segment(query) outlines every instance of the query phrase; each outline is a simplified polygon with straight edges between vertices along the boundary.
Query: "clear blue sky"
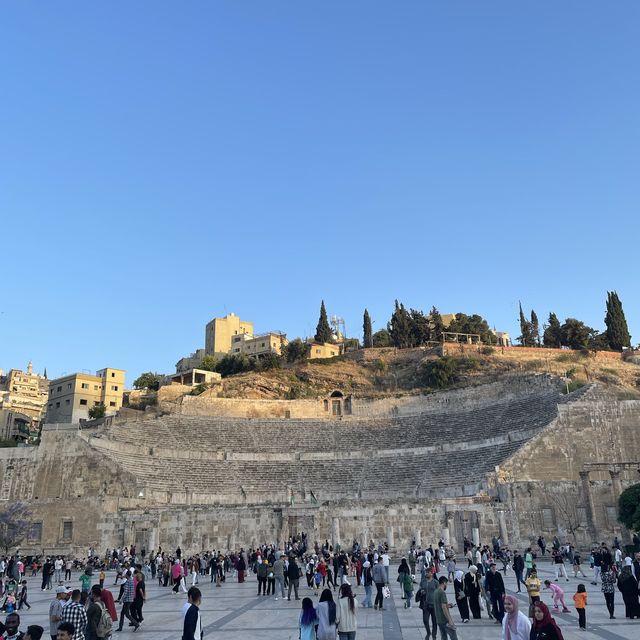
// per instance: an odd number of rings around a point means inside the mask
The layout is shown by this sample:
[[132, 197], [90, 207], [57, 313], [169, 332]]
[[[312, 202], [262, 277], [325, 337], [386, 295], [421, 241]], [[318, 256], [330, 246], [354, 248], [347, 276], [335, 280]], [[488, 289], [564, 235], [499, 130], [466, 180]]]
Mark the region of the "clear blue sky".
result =
[[638, 265], [640, 182], [640, 3], [636, 1], [332, 1], [46, 2], [6, 0], [0, 5], [0, 246], [2, 250], [2, 293], [0, 305], [0, 367], [47, 367], [49, 375], [112, 366], [127, 369], [129, 382], [143, 370], [171, 371], [178, 358], [203, 345], [205, 322], [230, 310], [255, 322], [257, 330], [281, 329], [291, 337], [313, 333], [322, 297], [329, 311], [345, 318], [349, 335], [361, 335], [362, 311], [368, 306], [377, 329], [386, 325], [396, 297], [411, 307], [482, 314], [493, 325], [517, 336], [517, 300], [545, 319], [550, 310], [602, 328], [607, 289], [619, 291], [635, 342], [640, 340]]

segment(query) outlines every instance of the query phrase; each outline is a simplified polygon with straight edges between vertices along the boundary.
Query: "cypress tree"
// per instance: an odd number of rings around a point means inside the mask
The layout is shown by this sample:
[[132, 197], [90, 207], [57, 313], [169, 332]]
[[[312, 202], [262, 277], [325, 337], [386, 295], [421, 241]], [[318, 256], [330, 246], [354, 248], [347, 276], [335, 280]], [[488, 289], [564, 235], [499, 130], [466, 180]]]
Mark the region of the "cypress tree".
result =
[[398, 348], [406, 348], [411, 346], [411, 320], [408, 313], [402, 304], [395, 300], [395, 309], [390, 321], [387, 326], [392, 342]]
[[616, 292], [607, 292], [607, 302], [606, 304], [607, 310], [605, 318], [606, 330], [606, 337], [609, 347], [613, 350], [620, 351], [625, 347], [629, 347], [631, 342], [631, 338], [621, 302]]
[[532, 331], [531, 322], [527, 321], [524, 314], [521, 303], [519, 303], [519, 319], [521, 334], [518, 339], [521, 345], [522, 346], [527, 347], [532, 346]]
[[543, 333], [543, 343], [545, 347], [562, 348], [562, 331], [560, 322], [555, 313], [551, 312], [548, 319], [548, 324]]
[[366, 349], [373, 346], [372, 325], [370, 316], [367, 309], [365, 308], [363, 318], [363, 345]]
[[444, 326], [441, 315], [438, 310], [434, 305], [430, 312], [429, 317], [430, 321], [431, 331], [430, 339], [433, 341], [441, 341], [444, 330]]
[[328, 320], [324, 302], [322, 299], [321, 304], [319, 320], [316, 328], [316, 332], [314, 338], [317, 342], [322, 343], [332, 342], [333, 338], [332, 332]]
[[540, 345], [540, 340], [539, 323], [537, 315], [533, 309], [531, 312], [530, 329], [531, 327], [531, 337], [533, 345], [538, 346]]

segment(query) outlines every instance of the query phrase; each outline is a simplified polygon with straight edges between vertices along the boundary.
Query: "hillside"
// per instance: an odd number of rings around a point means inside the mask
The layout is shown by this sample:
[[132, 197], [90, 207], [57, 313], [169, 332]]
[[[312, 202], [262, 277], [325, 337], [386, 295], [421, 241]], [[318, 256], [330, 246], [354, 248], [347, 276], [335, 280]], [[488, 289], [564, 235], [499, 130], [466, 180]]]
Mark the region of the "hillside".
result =
[[[228, 377], [220, 385], [204, 392], [213, 396], [233, 398], [277, 399], [311, 398], [324, 396], [336, 388], [363, 397], [379, 397], [391, 394], [429, 391], [424, 374], [428, 363], [440, 359], [437, 353], [419, 348], [403, 350], [384, 348], [380, 349], [365, 349], [328, 360], [311, 361], [265, 372], [251, 372]], [[545, 372], [568, 378], [572, 389], [589, 382], [600, 382], [618, 387], [621, 397], [640, 398], [640, 366], [622, 360], [618, 354], [603, 352], [586, 355], [578, 352], [549, 349], [521, 349], [515, 348], [488, 350], [471, 346], [447, 345], [447, 355], [454, 370], [453, 378], [448, 387], [466, 386], [492, 381], [504, 373], [515, 371]]]

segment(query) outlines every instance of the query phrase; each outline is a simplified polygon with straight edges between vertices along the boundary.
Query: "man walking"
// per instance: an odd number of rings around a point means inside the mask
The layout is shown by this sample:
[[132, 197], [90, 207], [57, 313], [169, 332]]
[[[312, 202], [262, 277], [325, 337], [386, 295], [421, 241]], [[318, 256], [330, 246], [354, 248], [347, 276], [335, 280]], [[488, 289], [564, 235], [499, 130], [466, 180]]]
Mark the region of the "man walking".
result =
[[289, 560], [289, 565], [287, 569], [287, 575], [289, 584], [288, 589], [288, 595], [287, 599], [291, 601], [291, 592], [293, 587], [295, 595], [295, 600], [300, 600], [298, 592], [299, 586], [300, 570], [296, 560], [295, 556], [291, 556]]
[[456, 630], [456, 626], [452, 619], [449, 611], [454, 605], [448, 603], [446, 592], [448, 581], [447, 576], [441, 576], [438, 582], [439, 584], [434, 595], [434, 600], [435, 614], [438, 627], [440, 631], [441, 640], [458, 640]]
[[122, 602], [122, 607], [120, 615], [119, 626], [117, 630], [118, 632], [122, 632], [125, 616], [134, 627], [134, 632], [137, 631], [140, 625], [131, 615], [131, 607], [133, 603], [135, 595], [135, 591], [133, 575], [128, 570], [126, 581], [123, 586], [123, 592], [121, 600]]
[[495, 618], [497, 624], [501, 624], [505, 613], [504, 606], [505, 587], [502, 575], [498, 573], [495, 563], [491, 563], [485, 581], [485, 589], [489, 592], [492, 606], [492, 612]]
[[383, 610], [383, 587], [387, 584], [386, 579], [386, 573], [382, 556], [380, 556], [376, 565], [373, 566], [372, 577], [377, 589], [376, 597], [374, 603], [374, 610]]
[[85, 608], [80, 602], [81, 596], [81, 591], [78, 589], [74, 589], [71, 595], [71, 602], [63, 608], [62, 615], [62, 621], [72, 624], [75, 630], [73, 638], [76, 640], [85, 640], [85, 636], [84, 632], [87, 624], [87, 616]]
[[429, 640], [432, 634], [435, 640], [437, 633], [437, 622], [434, 604], [434, 595], [439, 586], [438, 580], [434, 578], [432, 569], [429, 567], [424, 570], [424, 576], [421, 581], [420, 586], [422, 593], [420, 608], [422, 609], [423, 623], [426, 629], [426, 635], [425, 640]]
[[513, 562], [512, 566], [516, 577], [517, 587], [517, 593], [521, 592], [521, 584], [523, 584], [524, 586], [523, 573], [525, 565], [523, 558], [518, 551], [514, 552]]

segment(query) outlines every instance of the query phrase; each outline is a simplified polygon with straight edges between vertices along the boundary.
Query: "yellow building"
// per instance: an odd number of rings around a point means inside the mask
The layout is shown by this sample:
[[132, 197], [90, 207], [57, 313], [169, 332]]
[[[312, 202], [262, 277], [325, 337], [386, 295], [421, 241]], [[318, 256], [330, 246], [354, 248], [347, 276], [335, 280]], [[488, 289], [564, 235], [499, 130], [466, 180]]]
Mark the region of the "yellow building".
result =
[[81, 419], [89, 419], [89, 411], [92, 407], [104, 404], [106, 408], [106, 415], [113, 415], [122, 407], [125, 378], [125, 371], [112, 368], [106, 368], [96, 372], [96, 375], [77, 373], [53, 380], [49, 384], [49, 397], [46, 416], [46, 423], [77, 423]]
[[48, 380], [43, 376], [34, 372], [30, 361], [26, 371], [11, 369], [5, 377], [0, 370], [0, 438], [15, 438], [23, 440], [37, 436], [41, 422], [46, 411], [48, 392]]
[[340, 355], [341, 349], [340, 345], [327, 343], [310, 342], [310, 350], [309, 359], [321, 359], [334, 357]]
[[218, 355], [232, 352], [232, 340], [234, 336], [245, 334], [253, 337], [253, 323], [241, 320], [237, 315], [231, 313], [224, 317], [212, 319], [206, 326], [205, 333], [205, 353], [208, 355]]
[[281, 355], [283, 346], [287, 344], [286, 335], [275, 332], [271, 332], [255, 336], [245, 333], [232, 337], [231, 350], [231, 354], [244, 354], [255, 357], [260, 357], [270, 353]]

